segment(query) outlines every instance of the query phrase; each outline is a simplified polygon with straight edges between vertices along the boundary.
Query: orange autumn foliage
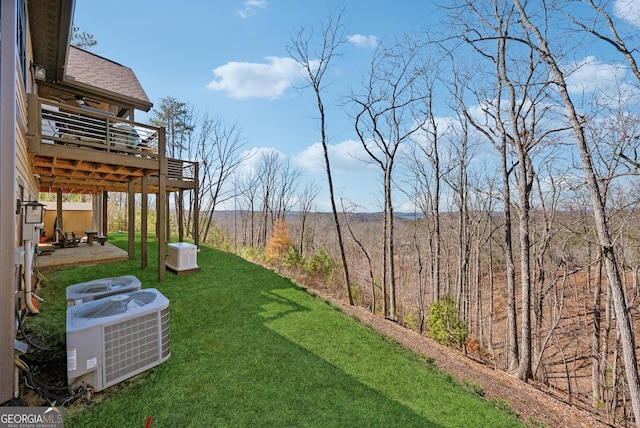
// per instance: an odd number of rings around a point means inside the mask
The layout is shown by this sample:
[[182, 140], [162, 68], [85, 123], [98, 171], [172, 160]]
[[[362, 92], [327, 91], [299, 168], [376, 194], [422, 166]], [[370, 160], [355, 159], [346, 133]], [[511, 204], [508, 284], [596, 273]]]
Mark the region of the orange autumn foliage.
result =
[[282, 259], [287, 253], [290, 246], [293, 242], [289, 235], [289, 225], [282, 219], [277, 219], [274, 223], [271, 233], [271, 236], [267, 242], [265, 250], [266, 252], [267, 259], [272, 260]]

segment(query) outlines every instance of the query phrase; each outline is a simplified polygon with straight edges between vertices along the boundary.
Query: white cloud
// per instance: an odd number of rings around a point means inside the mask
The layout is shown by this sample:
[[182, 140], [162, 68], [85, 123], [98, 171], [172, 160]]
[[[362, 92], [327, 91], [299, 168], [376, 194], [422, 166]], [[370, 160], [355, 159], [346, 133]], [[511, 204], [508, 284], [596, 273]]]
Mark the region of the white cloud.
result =
[[[355, 172], [367, 168], [372, 168], [371, 164], [367, 163], [368, 157], [360, 142], [353, 140], [347, 140], [337, 144], [328, 146], [329, 157], [332, 170], [348, 172]], [[296, 155], [292, 157], [293, 163], [304, 169], [316, 172], [325, 170], [325, 162], [322, 144], [318, 142], [312, 145]]]
[[257, 172], [264, 161], [265, 157], [275, 156], [282, 162], [286, 161], [286, 156], [278, 150], [274, 148], [258, 147], [254, 147], [244, 151], [241, 155], [242, 161], [236, 173], [240, 177], [253, 177]]
[[367, 48], [375, 48], [378, 44], [378, 40], [376, 36], [372, 35], [366, 36], [358, 34], [348, 36], [348, 42], [352, 43], [358, 47]]
[[600, 103], [605, 104], [615, 104], [621, 102], [625, 103], [636, 102], [640, 94], [637, 86], [628, 81], [629, 77], [629, 68], [626, 64], [616, 63], [603, 63], [593, 56], [589, 56], [581, 61], [572, 63], [565, 67], [565, 71], [567, 74], [567, 85], [570, 92], [578, 94], [593, 94]]
[[243, 19], [245, 19], [252, 15], [256, 13], [256, 9], [265, 9], [268, 5], [266, 0], [246, 0], [244, 3], [244, 8], [238, 11], [239, 16]]
[[592, 93], [600, 90], [607, 91], [610, 89], [618, 89], [624, 80], [626, 72], [626, 67], [616, 64], [609, 64], [601, 62], [594, 56], [588, 56], [581, 61], [570, 63], [567, 68], [568, 74], [567, 81], [569, 91], [576, 93]]
[[233, 98], [266, 98], [275, 99], [281, 97], [286, 89], [290, 87], [294, 82], [302, 77], [302, 68], [294, 59], [286, 57], [266, 57], [267, 63], [231, 62], [216, 68], [213, 72], [217, 79], [207, 85], [208, 90], [225, 91]]
[[617, 17], [625, 20], [635, 27], [640, 28], [640, 3], [636, 0], [616, 0], [613, 5], [614, 9], [614, 13]]

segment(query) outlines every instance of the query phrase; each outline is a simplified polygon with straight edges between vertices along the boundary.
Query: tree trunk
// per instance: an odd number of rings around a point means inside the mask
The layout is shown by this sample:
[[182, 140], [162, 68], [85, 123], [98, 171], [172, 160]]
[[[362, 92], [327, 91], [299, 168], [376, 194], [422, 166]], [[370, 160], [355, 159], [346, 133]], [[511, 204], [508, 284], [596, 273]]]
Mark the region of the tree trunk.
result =
[[289, 54], [303, 67], [307, 80], [314, 91], [320, 122], [321, 142], [323, 149], [323, 154], [334, 224], [337, 236], [344, 276], [346, 292], [350, 306], [354, 304], [352, 294], [349, 270], [340, 222], [337, 209], [330, 162], [328, 152], [328, 145], [326, 131], [326, 120], [324, 106], [322, 99], [322, 78], [337, 50], [346, 40], [345, 29], [341, 21], [342, 9], [334, 15], [329, 15], [327, 22], [323, 24], [321, 30], [322, 40], [320, 40], [320, 58], [316, 58], [309, 50], [309, 43], [311, 35], [307, 36], [302, 28], [292, 40], [293, 45], [288, 48]]
[[508, 371], [513, 373], [517, 370], [519, 362], [519, 354], [517, 328], [517, 314], [515, 286], [515, 264], [513, 258], [513, 249], [511, 228], [512, 226], [510, 196], [509, 174], [506, 163], [506, 146], [502, 151], [502, 166], [504, 207], [504, 248], [503, 253], [506, 265], [507, 297], [507, 335], [508, 339], [507, 356]]
[[[601, 325], [601, 281], [600, 276], [595, 280], [594, 288], [593, 307], [593, 323], [592, 346], [592, 401], [594, 406], [598, 406], [602, 399], [601, 392], [601, 369], [600, 365], [601, 361], [600, 357]], [[590, 265], [586, 268], [588, 269], [587, 277], [590, 282], [592, 267]], [[591, 245], [589, 243], [589, 254]]]
[[533, 25], [519, 0], [513, 0], [523, 23], [534, 35], [538, 43], [538, 48], [542, 58], [550, 68], [554, 80], [564, 104], [567, 117], [576, 137], [576, 142], [579, 152], [592, 203], [598, 241], [603, 255], [605, 270], [611, 291], [616, 317], [616, 325], [621, 337], [623, 357], [627, 381], [635, 419], [640, 422], [640, 380], [638, 372], [634, 333], [629, 316], [619, 269], [615, 256], [613, 244], [608, 227], [605, 209], [589, 148], [583, 127], [570, 96], [564, 76], [554, 57], [547, 46], [547, 42], [538, 29]]
[[386, 242], [387, 246], [386, 250], [386, 257], [388, 261], [389, 271], [389, 320], [397, 321], [396, 283], [395, 279], [394, 234], [393, 204], [391, 198], [391, 164], [385, 172], [385, 203], [387, 215], [385, 215], [387, 223], [386, 227], [388, 238], [386, 238]]
[[530, 190], [531, 177], [528, 172], [530, 163], [522, 147], [523, 143], [517, 143], [519, 155], [518, 172], [519, 178], [518, 182], [520, 198], [519, 230], [520, 246], [521, 308], [521, 340], [520, 357], [517, 377], [522, 380], [525, 381], [532, 377], [531, 367], [532, 365], [532, 354], [531, 343], [532, 345], [531, 304], [530, 251], [529, 222]]

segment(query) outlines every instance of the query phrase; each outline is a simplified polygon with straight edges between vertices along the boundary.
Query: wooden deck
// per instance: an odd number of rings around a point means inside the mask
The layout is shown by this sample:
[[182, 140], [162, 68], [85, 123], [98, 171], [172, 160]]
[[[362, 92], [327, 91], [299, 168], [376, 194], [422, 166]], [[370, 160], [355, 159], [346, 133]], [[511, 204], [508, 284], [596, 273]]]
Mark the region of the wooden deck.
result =
[[[95, 243], [92, 247], [85, 243], [80, 243], [77, 247], [67, 248], [57, 248], [50, 254], [37, 256], [35, 262], [35, 267], [42, 270], [49, 269], [57, 269], [85, 265], [109, 263], [124, 261], [128, 261], [128, 256], [127, 252], [107, 242], [102, 246]], [[50, 245], [45, 244], [37, 246], [45, 250], [53, 247]], [[47, 252], [43, 250], [43, 255]]]
[[197, 189], [198, 167], [197, 162], [186, 160], [167, 158], [165, 152], [165, 135], [163, 129], [122, 119], [110, 112], [84, 106], [77, 107], [28, 94], [29, 129], [28, 148], [34, 170], [38, 177], [41, 192], [81, 193], [94, 194], [103, 191], [129, 192], [129, 184], [133, 182], [136, 193], [142, 193], [142, 178], [146, 177], [149, 192], [158, 194], [161, 180], [167, 191]]

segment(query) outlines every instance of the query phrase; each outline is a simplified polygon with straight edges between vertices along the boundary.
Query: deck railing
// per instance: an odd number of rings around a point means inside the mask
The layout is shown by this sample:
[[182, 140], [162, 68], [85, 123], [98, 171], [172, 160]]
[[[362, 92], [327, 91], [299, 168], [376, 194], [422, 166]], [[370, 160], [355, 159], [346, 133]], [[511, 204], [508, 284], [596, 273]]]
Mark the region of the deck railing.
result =
[[175, 179], [185, 181], [194, 181], [197, 179], [196, 174], [196, 162], [182, 160], [169, 158], [167, 160], [167, 179]]
[[155, 159], [159, 158], [159, 133], [157, 128], [142, 124], [121, 119], [108, 112], [88, 107], [75, 107], [45, 99], [38, 99], [41, 128], [39, 133], [42, 139], [42, 143], [59, 144], [70, 146], [110, 152], [118, 154]]
[[[166, 160], [166, 173], [169, 180], [188, 182], [188, 187], [197, 181], [198, 169], [197, 162], [171, 158], [166, 158], [164, 147], [159, 146], [161, 140], [164, 145], [164, 129], [121, 119], [107, 112], [91, 108], [77, 107], [38, 97], [33, 93], [28, 99], [29, 109], [29, 135], [40, 144], [44, 144], [92, 150], [133, 157], [143, 160]], [[33, 152], [42, 151], [34, 145]], [[60, 155], [64, 156], [64, 151], [59, 151]], [[110, 162], [117, 158], [111, 157]]]

